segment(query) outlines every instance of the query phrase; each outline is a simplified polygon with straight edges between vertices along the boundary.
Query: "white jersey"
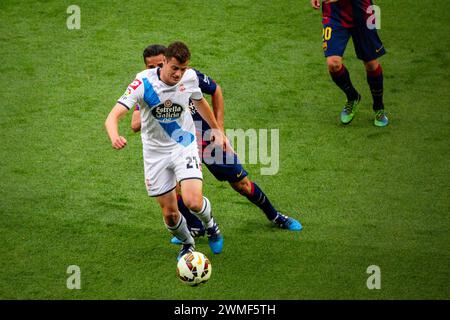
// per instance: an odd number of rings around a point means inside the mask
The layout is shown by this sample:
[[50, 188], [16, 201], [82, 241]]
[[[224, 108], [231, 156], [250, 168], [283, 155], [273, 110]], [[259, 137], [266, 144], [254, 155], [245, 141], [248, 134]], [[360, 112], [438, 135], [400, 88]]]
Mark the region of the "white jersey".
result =
[[126, 91], [117, 102], [131, 110], [137, 102], [140, 106], [141, 120], [141, 135], [144, 148], [164, 150], [171, 152], [175, 149], [181, 147], [186, 147], [195, 142], [195, 128], [194, 123], [189, 111], [189, 99], [200, 100], [202, 97], [202, 93], [199, 87], [198, 77], [193, 69], [187, 69], [180, 81], [175, 86], [170, 86], [161, 81], [159, 76], [160, 70], [159, 68], [145, 70], [137, 74], [135, 79], [128, 87]]

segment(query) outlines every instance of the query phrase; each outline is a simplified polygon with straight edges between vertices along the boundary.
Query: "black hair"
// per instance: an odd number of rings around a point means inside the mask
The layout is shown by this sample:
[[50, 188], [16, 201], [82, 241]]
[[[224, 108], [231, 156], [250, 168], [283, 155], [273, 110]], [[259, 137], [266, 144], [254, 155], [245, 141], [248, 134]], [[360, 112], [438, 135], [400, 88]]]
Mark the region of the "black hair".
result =
[[153, 44], [144, 49], [143, 55], [144, 63], [147, 62], [144, 60], [148, 57], [157, 56], [161, 54], [165, 54], [165, 53], [167, 49], [165, 46], [157, 44]]

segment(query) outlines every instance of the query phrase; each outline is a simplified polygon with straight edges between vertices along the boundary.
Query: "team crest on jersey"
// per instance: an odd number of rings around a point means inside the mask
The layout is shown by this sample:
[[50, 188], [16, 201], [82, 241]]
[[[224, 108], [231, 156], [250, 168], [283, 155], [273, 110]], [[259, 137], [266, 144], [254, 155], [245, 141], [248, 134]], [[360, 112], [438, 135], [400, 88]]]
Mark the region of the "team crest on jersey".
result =
[[179, 89], [180, 92], [184, 92], [185, 91], [185, 87], [184, 84], [180, 84]]
[[181, 115], [184, 109], [181, 105], [174, 103], [170, 100], [169, 99], [153, 107], [151, 110], [152, 115], [160, 122], [168, 123], [177, 120]]
[[135, 79], [129, 86], [129, 88], [134, 89], [132, 90], [136, 90], [142, 83], [139, 79]]

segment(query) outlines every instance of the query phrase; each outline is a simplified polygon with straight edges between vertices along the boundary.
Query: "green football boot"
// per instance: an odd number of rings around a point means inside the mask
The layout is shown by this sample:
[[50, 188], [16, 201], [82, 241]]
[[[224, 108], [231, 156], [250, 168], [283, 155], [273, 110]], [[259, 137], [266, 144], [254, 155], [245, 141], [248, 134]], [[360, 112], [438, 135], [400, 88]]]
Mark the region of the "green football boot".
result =
[[349, 124], [353, 119], [357, 109], [357, 107], [361, 99], [361, 97], [359, 93], [357, 99], [349, 101], [347, 101], [340, 115], [340, 119], [343, 124]]
[[374, 124], [374, 125], [379, 127], [383, 127], [388, 125], [389, 121], [385, 112], [384, 109], [383, 109], [376, 111], [375, 115]]

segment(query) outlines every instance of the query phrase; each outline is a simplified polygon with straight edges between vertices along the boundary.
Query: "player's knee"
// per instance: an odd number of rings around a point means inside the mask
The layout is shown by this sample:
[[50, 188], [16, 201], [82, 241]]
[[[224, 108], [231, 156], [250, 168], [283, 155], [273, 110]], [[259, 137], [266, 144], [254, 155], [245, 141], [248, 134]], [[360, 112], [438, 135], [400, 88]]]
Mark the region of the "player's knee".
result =
[[171, 227], [175, 226], [177, 224], [180, 217], [178, 211], [172, 208], [173, 209], [169, 210], [165, 208], [163, 208], [163, 213], [165, 224]]
[[327, 62], [328, 70], [333, 73], [338, 72], [342, 67], [342, 61], [340, 58], [336, 57], [329, 57], [327, 60]]
[[240, 181], [232, 183], [231, 184], [234, 190], [241, 194], [245, 196], [250, 194], [251, 192], [251, 183], [249, 179], [245, 178]]
[[370, 71], [374, 71], [378, 68], [379, 64], [378, 60], [370, 60], [372, 61], [364, 62], [365, 68], [366, 70], [370, 72]]
[[186, 207], [195, 212], [199, 212], [202, 210], [203, 204], [203, 198], [202, 194], [194, 193], [186, 195], [182, 194], [183, 201]]

